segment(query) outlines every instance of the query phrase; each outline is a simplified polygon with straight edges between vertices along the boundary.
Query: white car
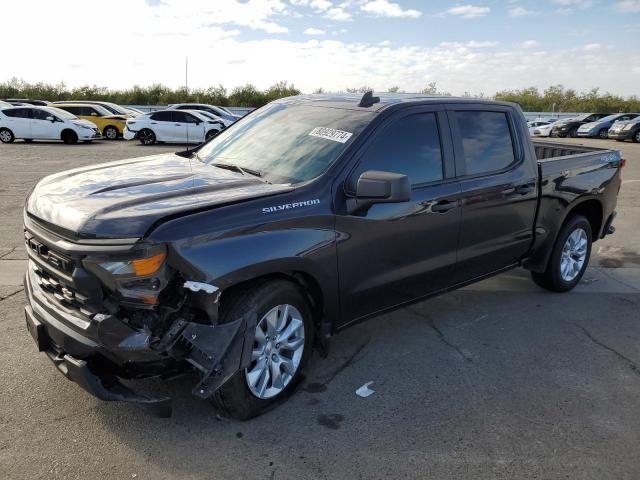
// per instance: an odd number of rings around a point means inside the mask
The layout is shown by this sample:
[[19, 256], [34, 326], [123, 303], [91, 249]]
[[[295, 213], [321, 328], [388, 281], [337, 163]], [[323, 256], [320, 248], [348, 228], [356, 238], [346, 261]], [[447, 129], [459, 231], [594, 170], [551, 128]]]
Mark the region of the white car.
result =
[[535, 127], [528, 129], [530, 130], [530, 134], [535, 137], [549, 137], [551, 133], [551, 131], [554, 125], [554, 122], [550, 123], [545, 124], [547, 125], [543, 125]]
[[219, 120], [213, 120], [197, 111], [181, 110], [161, 110], [131, 118], [127, 120], [123, 136], [127, 141], [136, 138], [143, 144], [148, 145], [157, 142], [201, 143], [218, 134], [224, 127], [224, 123]]
[[534, 120], [536, 121], [531, 121], [527, 122], [527, 124], [529, 131], [530, 135], [533, 135], [536, 128], [545, 126], [550, 125], [550, 122], [546, 121], [538, 120]]
[[88, 121], [79, 119], [74, 115], [58, 108], [35, 106], [13, 106], [6, 108], [0, 108], [0, 142], [5, 143], [11, 143], [17, 138], [30, 142], [35, 139], [40, 140], [61, 140], [67, 143], [75, 143], [79, 140], [87, 143], [97, 139], [101, 139], [102, 135], [96, 125]]
[[3, 108], [12, 107], [13, 105], [7, 102], [0, 100], [0, 108]]
[[207, 104], [191, 103], [184, 103], [182, 104], [173, 104], [169, 105], [168, 109], [177, 110], [190, 110], [205, 111], [215, 115], [225, 122], [225, 127], [235, 122], [241, 117], [232, 113], [228, 110], [222, 107]]

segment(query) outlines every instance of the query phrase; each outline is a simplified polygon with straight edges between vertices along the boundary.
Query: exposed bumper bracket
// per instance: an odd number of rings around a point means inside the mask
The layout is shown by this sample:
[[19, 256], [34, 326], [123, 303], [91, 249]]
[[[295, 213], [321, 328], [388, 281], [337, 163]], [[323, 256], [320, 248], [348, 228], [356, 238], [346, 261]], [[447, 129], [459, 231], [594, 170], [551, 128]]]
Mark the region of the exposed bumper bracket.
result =
[[47, 355], [61, 373], [70, 380], [76, 383], [85, 390], [100, 399], [106, 401], [123, 401], [137, 403], [143, 406], [157, 416], [165, 418], [170, 417], [172, 413], [171, 399], [168, 397], [161, 397], [153, 398], [134, 392], [114, 378], [106, 386], [104, 380], [93, 373], [84, 360], [77, 359], [67, 354], [59, 355], [52, 351], [46, 351]]

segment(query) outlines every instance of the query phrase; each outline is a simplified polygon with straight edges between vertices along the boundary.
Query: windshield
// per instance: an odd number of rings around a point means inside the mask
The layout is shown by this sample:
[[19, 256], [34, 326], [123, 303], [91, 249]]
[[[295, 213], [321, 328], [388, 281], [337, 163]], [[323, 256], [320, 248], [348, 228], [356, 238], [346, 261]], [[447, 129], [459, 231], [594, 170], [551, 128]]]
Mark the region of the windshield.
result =
[[73, 114], [61, 109], [53, 107], [49, 107], [49, 110], [53, 113], [60, 118], [64, 119], [69, 120], [77, 119], [77, 117]]
[[598, 120], [595, 121], [597, 122], [605, 122], [612, 121], [621, 116], [623, 116], [620, 114], [613, 114], [602, 118]]
[[110, 103], [104, 103], [104, 104], [99, 105], [104, 107], [105, 109], [109, 110], [113, 113], [117, 114], [126, 115], [130, 113], [124, 108], [116, 104]]
[[264, 107], [238, 122], [231, 128], [222, 132], [198, 152], [198, 159], [210, 164], [227, 163], [259, 172], [267, 179], [280, 183], [297, 183], [315, 178], [327, 169], [373, 118], [374, 114], [370, 112], [296, 104], [272, 104]]

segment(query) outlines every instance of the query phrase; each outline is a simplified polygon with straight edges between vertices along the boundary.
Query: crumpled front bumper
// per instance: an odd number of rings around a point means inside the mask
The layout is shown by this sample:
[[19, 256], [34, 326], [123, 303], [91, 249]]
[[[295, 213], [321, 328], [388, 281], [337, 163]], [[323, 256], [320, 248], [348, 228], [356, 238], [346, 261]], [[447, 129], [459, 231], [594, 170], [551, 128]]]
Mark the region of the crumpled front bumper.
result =
[[[253, 343], [253, 337], [258, 316], [254, 311], [241, 318], [221, 325], [195, 323], [186, 318], [176, 317], [161, 338], [151, 338], [143, 332], [137, 331], [119, 319], [109, 316], [98, 321], [92, 320], [92, 325], [84, 331], [65, 319], [65, 313], [39, 295], [38, 285], [33, 285], [28, 274], [25, 278], [25, 290], [29, 303], [25, 308], [25, 314], [27, 326], [40, 351], [45, 352], [60, 372], [100, 400], [133, 402], [146, 407], [157, 415], [165, 417], [171, 415], [171, 399], [163, 396], [153, 397], [136, 392], [121, 383], [120, 378], [131, 379], [173, 374], [195, 369], [201, 377], [191, 393], [200, 398], [208, 398], [236, 372], [249, 365]], [[208, 300], [214, 303], [218, 300], [217, 294]], [[206, 291], [190, 295], [207, 296]]]

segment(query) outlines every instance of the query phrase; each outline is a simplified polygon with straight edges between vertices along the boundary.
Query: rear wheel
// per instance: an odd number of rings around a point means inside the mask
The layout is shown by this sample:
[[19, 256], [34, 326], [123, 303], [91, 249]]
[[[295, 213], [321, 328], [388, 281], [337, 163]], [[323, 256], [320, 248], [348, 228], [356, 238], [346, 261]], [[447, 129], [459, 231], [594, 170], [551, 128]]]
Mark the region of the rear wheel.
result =
[[546, 289], [557, 292], [563, 292], [573, 289], [580, 281], [587, 267], [591, 253], [592, 241], [592, 234], [590, 222], [583, 215], [578, 215], [569, 219], [561, 230], [555, 244], [546, 270], [542, 273], [532, 272], [532, 278], [536, 284]]
[[150, 145], [156, 142], [156, 137], [153, 131], [149, 129], [142, 129], [138, 134], [138, 138], [141, 144], [146, 145]]
[[103, 134], [106, 139], [111, 140], [115, 140], [117, 139], [119, 134], [117, 128], [113, 126], [108, 126], [103, 130]]
[[77, 143], [78, 139], [77, 133], [71, 130], [66, 130], [62, 132], [61, 137], [64, 143], [69, 144], [73, 144]]
[[598, 135], [600, 139], [607, 139], [608, 137], [608, 129], [606, 128], [604, 128], [599, 131]]
[[635, 143], [640, 143], [640, 129], [636, 131], [632, 138], [632, 141]]
[[301, 378], [303, 369], [311, 355], [313, 335], [313, 322], [310, 308], [304, 294], [296, 284], [285, 280], [276, 280], [263, 283], [232, 298], [223, 306], [222, 321], [229, 321], [239, 318], [254, 309], [257, 311], [258, 322], [256, 329], [251, 361], [248, 367], [238, 372], [216, 392], [212, 400], [215, 406], [231, 417], [244, 420], [258, 415], [287, 397]]
[[2, 128], [1, 130], [0, 128], [0, 141], [3, 143], [12, 143], [15, 139], [14, 135], [11, 130], [10, 130], [6, 128]]

